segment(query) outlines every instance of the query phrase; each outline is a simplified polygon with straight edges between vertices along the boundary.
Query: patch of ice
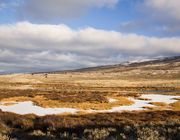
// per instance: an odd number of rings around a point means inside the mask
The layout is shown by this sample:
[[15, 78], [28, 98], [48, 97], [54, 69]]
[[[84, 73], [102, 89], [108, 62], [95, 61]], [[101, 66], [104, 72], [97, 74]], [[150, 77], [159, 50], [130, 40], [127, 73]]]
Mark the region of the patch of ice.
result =
[[20, 102], [14, 105], [7, 106], [1, 105], [0, 104], [0, 108], [2, 111], [11, 112], [22, 115], [29, 114], [35, 114], [40, 116], [49, 115], [55, 114], [70, 113], [75, 113], [79, 110], [71, 108], [44, 108], [34, 105], [33, 102], [29, 101], [25, 102]]
[[149, 104], [149, 101], [139, 100], [138, 100], [131, 98], [130, 101], [131, 99], [134, 103], [134, 104], [127, 106], [114, 107], [110, 110], [107, 112], [114, 112], [125, 111], [129, 111], [142, 110], [146, 110], [142, 107], [146, 107], [144, 106], [149, 107], [154, 107], [154, 105]]
[[178, 100], [173, 99], [176, 98], [180, 98], [180, 96], [165, 95], [157, 94], [144, 94], [140, 97], [143, 98], [152, 100], [149, 102], [163, 102], [169, 104], [174, 102]]

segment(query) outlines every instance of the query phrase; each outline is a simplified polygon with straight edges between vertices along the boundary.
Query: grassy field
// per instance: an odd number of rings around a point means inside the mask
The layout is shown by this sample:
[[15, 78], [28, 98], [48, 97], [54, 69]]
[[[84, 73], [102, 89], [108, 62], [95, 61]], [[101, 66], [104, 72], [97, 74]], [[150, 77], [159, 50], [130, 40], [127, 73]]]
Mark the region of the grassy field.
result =
[[[46, 75], [44, 74], [18, 74], [6, 75], [0, 76], [0, 100], [12, 100], [23, 101], [30, 100], [39, 105], [45, 107], [68, 107], [89, 108], [101, 109], [104, 107], [105, 109], [110, 108], [113, 106], [122, 105], [127, 105], [132, 103], [125, 97], [138, 97], [142, 94], [147, 94], [151, 93], [156, 94], [165, 94], [178, 95], [180, 91], [180, 71], [179, 62], [173, 62], [175, 63], [159, 64], [151, 64], [136, 66], [123, 66], [116, 68], [106, 69], [93, 71], [73, 72], [50, 73]], [[113, 104], [108, 104], [108, 98], [118, 98], [120, 101]]]
[[[172, 61], [164, 63], [159, 62], [155, 63], [135, 64], [127, 66], [115, 66], [108, 68], [98, 68], [86, 70], [47, 73], [25, 74], [18, 74], [0, 75], [0, 98], [1, 102], [8, 101], [31, 101], [37, 105], [47, 108], [48, 107], [67, 107], [85, 109], [91, 109], [100, 110], [109, 109], [113, 107], [124, 105], [130, 105], [134, 103], [128, 99], [130, 97], [139, 98], [141, 94], [155, 94], [176, 95], [180, 95], [180, 61]], [[45, 139], [73, 139], [72, 133], [73, 134], [80, 139], [83, 137], [88, 138], [90, 132], [93, 136], [95, 129], [98, 129], [98, 135], [103, 135], [105, 132], [110, 134], [117, 135], [121, 134], [117, 128], [121, 128], [123, 134], [127, 139], [132, 132], [137, 139], [140, 130], [147, 131], [145, 126], [150, 125], [148, 132], [154, 131], [156, 125], [166, 127], [162, 130], [158, 130], [158, 134], [162, 132], [164, 137], [170, 136], [174, 133], [174, 138], [179, 138], [178, 132], [180, 127], [180, 100], [170, 104], [159, 102], [151, 103], [157, 106], [146, 111], [140, 111], [117, 113], [107, 113], [89, 114], [82, 112], [76, 115], [55, 115], [40, 117], [33, 115], [27, 115], [21, 116], [16, 114], [0, 112], [0, 126], [4, 132], [1, 133], [5, 136], [8, 136], [20, 139], [26, 138], [27, 139], [40, 138]], [[123, 126], [130, 126], [131, 131], [127, 132], [124, 131], [125, 127]], [[174, 132], [165, 132], [165, 129], [170, 129], [170, 128], [174, 129]], [[117, 102], [109, 103], [109, 99], [117, 99]], [[88, 137], [85, 136], [85, 129], [87, 129]], [[83, 136], [78, 136], [81, 132]], [[67, 136], [63, 133], [67, 132]], [[119, 136], [117, 139], [124, 136]], [[111, 133], [111, 128], [113, 129]]]

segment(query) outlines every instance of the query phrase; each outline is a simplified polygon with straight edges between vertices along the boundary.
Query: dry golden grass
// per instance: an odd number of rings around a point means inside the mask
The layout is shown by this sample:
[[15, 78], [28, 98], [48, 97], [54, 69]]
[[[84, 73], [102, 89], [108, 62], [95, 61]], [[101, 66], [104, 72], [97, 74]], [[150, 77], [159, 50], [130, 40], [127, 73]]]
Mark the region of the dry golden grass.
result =
[[151, 102], [150, 104], [160, 107], [165, 107], [169, 106], [169, 105], [163, 102]]
[[110, 102], [105, 103], [93, 102], [94, 103], [86, 102], [81, 103], [69, 102], [62, 102], [58, 100], [50, 100], [42, 96], [36, 96], [33, 98], [27, 97], [23, 97], [24, 96], [20, 97], [16, 97], [8, 98], [1, 100], [1, 102], [12, 102], [12, 101], [16, 102], [31, 101], [40, 106], [46, 108], [74, 108], [86, 110], [92, 109], [95, 110], [104, 110], [111, 109], [113, 107], [125, 105], [129, 105], [133, 104], [133, 101], [131, 101], [128, 99], [124, 97], [113, 97], [118, 100], [116, 102], [108, 103]]
[[154, 110], [167, 110], [180, 111], [180, 101], [176, 101], [176, 102], [169, 104], [167, 104], [163, 102], [153, 102], [149, 103], [156, 106], [149, 109]]
[[[48, 74], [48, 78], [44, 78], [43, 74], [32, 75], [28, 74], [22, 75], [0, 76], [0, 90], [0, 98], [3, 101], [15, 101], [19, 102], [26, 101], [32, 101], [36, 104], [43, 107], [52, 107], [50, 108], [59, 107], [76, 108], [84, 110], [90, 110], [88, 109], [99, 110], [104, 110], [109, 109], [113, 107], [124, 105], [130, 105], [134, 103], [126, 98], [129, 97], [135, 97], [139, 99], [140, 94], [145, 93], [152, 93], [158, 94], [162, 92], [167, 94], [178, 95], [179, 86], [180, 80], [176, 79], [163, 80], [157, 79], [150, 80], [142, 79], [125, 79], [121, 78], [117, 79], [115, 74], [107, 74], [103, 75], [99, 73], [69, 73], [67, 74]], [[167, 109], [165, 105], [159, 104], [156, 103], [156, 109]], [[108, 98], [118, 99], [118, 102], [109, 103]], [[23, 79], [28, 79], [23, 82], [22, 83]], [[21, 79], [18, 82], [18, 77]], [[170, 92], [163, 92], [167, 90]], [[17, 79], [12, 81], [11, 79]], [[143, 100], [148, 100], [146, 99], [140, 99]], [[37, 78], [37, 82], [35, 82]]]
[[3, 103], [3, 106], [11, 106], [17, 104], [12, 102], [6, 102], [8, 103]]
[[54, 100], [42, 100], [41, 101], [39, 100], [35, 102], [39, 105], [47, 108], [48, 107], [55, 108], [59, 107], [76, 108], [86, 110], [92, 109], [95, 110], [104, 110], [111, 109], [113, 107], [125, 105], [129, 105], [133, 104], [133, 101], [131, 101], [124, 97], [118, 97], [118, 101], [116, 102], [110, 103], [106, 102], [108, 103], [101, 103], [97, 102], [91, 103], [87, 102], [79, 103], [75, 103], [67, 102], [65, 103]]
[[[4, 75], [0, 75], [0, 100], [5, 101], [33, 101], [34, 103], [43, 107], [68, 107], [84, 109], [94, 109], [96, 110], [109, 109], [115, 106], [128, 105], [133, 103], [126, 98], [129, 97], [134, 97], [138, 98], [142, 94], [159, 94], [163, 93], [164, 94], [179, 95], [180, 87], [180, 62], [172, 62], [174, 63], [138, 65], [135, 65], [128, 67], [123, 66], [119, 67], [103, 69], [98, 69], [94, 71], [76, 72], [65, 72], [53, 74], [53, 73], [47, 75], [47, 77], [43, 74], [20, 74]], [[118, 102], [109, 103], [107, 98], [113, 98], [118, 99]], [[155, 103], [159, 108], [166, 107], [166, 105], [162, 105], [162, 103]], [[176, 104], [175, 106], [174, 108], [178, 108]], [[140, 100], [146, 100], [145, 98]]]
[[5, 98], [0, 101], [2, 102], [19, 102], [30, 101], [32, 99], [29, 97], [19, 96], [21, 97], [17, 97]]
[[151, 102], [149, 103], [155, 106], [150, 108], [152, 109], [149, 110], [155, 110], [153, 111], [162, 110], [171, 110], [173, 109], [169, 106], [170, 105], [163, 102]]
[[174, 102], [176, 103], [171, 103], [170, 106], [174, 109], [172, 110], [179, 111], [180, 111], [180, 100], [178, 101]]

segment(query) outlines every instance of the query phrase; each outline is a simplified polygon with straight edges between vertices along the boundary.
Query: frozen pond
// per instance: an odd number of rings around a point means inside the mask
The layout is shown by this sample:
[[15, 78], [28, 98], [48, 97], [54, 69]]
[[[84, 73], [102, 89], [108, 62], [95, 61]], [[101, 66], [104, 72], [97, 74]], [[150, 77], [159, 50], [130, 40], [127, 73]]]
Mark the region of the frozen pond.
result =
[[[151, 94], [144, 94], [140, 96], [141, 99], [127, 98], [135, 103], [133, 104], [128, 106], [124, 106], [114, 107], [112, 109], [108, 110], [83, 110], [72, 108], [45, 108], [38, 106], [34, 105], [33, 102], [29, 101], [23, 102], [6, 102], [0, 103], [0, 108], [2, 111], [11, 112], [18, 114], [24, 115], [27, 114], [35, 114], [40, 116], [56, 114], [69, 113], [73, 113], [71, 114], [78, 113], [78, 111], [91, 112], [113, 112], [130, 111], [141, 110], [145, 110], [144, 106], [145, 107], [153, 107], [155, 106], [149, 103], [152, 102], [161, 102], [169, 104], [178, 101], [174, 99], [176, 98], [180, 98], [180, 96], [176, 96]], [[118, 101], [117, 99], [110, 98], [108, 103], [112, 103]], [[147, 99], [149, 100], [140, 100], [142, 99]], [[5, 105], [8, 103], [10, 103], [9, 105]]]

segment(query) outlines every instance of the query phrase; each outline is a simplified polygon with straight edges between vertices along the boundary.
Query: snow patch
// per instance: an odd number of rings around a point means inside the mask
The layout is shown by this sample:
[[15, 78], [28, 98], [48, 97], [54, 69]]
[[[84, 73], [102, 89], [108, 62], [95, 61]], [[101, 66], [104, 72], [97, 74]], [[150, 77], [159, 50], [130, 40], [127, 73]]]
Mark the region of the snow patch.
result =
[[178, 100], [175, 100], [175, 98], [180, 98], [180, 96], [165, 95], [155, 94], [144, 94], [140, 97], [143, 98], [152, 100], [149, 102], [163, 102], [168, 104], [173, 103]]
[[13, 105], [8, 106], [0, 105], [0, 108], [2, 111], [11, 112], [22, 115], [29, 114], [35, 114], [40, 116], [49, 115], [55, 114], [70, 113], [75, 113], [79, 110], [71, 108], [43, 108], [39, 106], [34, 105], [33, 102], [29, 101], [25, 101], [27, 102], [20, 102]]

